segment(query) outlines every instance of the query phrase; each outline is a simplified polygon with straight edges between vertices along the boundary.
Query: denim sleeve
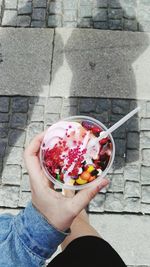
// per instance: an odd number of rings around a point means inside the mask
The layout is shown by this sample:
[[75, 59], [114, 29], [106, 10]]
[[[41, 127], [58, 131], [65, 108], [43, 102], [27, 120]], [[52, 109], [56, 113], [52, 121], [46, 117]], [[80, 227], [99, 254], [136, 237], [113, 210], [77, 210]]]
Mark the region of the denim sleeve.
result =
[[0, 267], [35, 267], [42, 266], [47, 258], [48, 258], [54, 253], [58, 246], [65, 238], [68, 234], [66, 231], [66, 233], [59, 231], [49, 224], [43, 216], [33, 207], [32, 203], [29, 203], [27, 207], [16, 216], [5, 214], [0, 216]]

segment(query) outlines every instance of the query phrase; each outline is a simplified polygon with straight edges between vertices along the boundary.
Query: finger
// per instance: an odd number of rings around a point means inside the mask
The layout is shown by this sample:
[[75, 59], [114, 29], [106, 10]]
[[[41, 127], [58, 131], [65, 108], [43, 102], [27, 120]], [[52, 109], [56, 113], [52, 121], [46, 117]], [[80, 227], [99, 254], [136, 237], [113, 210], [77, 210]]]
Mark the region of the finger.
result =
[[88, 188], [81, 191], [77, 194], [75, 195], [73, 199], [73, 203], [76, 214], [77, 214], [84, 208], [88, 205], [91, 200], [95, 197], [97, 193], [109, 184], [109, 180], [105, 179], [102, 179], [99, 183], [99, 180], [95, 185], [94, 187]]

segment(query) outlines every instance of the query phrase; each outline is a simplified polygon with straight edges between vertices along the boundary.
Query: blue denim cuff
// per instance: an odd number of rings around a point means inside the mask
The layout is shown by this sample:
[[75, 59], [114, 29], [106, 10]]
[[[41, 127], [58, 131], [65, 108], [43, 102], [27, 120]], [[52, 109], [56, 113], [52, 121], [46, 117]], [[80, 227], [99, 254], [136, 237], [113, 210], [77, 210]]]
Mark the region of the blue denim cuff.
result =
[[50, 257], [56, 250], [59, 244], [62, 243], [65, 238], [69, 233], [69, 231], [63, 232], [62, 232], [58, 230], [53, 226], [48, 223], [48, 222], [37, 209], [33, 207], [32, 203], [30, 202], [24, 210], [20, 212], [17, 216], [14, 217], [14, 225], [16, 228], [19, 237], [24, 246], [33, 253], [38, 255], [40, 257], [46, 259]]

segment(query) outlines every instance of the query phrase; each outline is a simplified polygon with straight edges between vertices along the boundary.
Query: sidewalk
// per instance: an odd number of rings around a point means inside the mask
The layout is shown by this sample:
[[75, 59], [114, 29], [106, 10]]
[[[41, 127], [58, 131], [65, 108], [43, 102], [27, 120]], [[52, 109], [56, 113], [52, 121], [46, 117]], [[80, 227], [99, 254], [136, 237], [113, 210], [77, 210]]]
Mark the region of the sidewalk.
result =
[[[116, 155], [114, 164], [109, 176], [111, 183], [108, 189], [98, 194], [90, 204], [88, 210], [91, 222], [103, 237], [107, 239], [117, 250], [123, 258], [128, 266], [137, 267], [150, 267], [149, 249], [150, 245], [149, 231], [150, 215], [150, 130], [150, 77], [149, 73], [150, 65], [150, 34], [146, 32], [112, 31], [108, 30], [63, 28], [28, 28], [0, 27], [0, 173], [0, 213], [8, 211], [15, 214], [26, 205], [30, 198], [30, 190], [27, 172], [22, 161], [22, 155], [24, 147], [36, 133], [40, 132], [52, 123], [60, 119], [71, 115], [82, 114], [94, 117], [101, 120], [108, 128], [136, 106], [141, 105], [141, 111], [113, 134], [116, 145]], [[111, 8], [119, 11], [122, 7], [112, 7]], [[108, 10], [108, 6], [98, 8]], [[4, 12], [7, 6], [5, 1]], [[118, 1], [111, 1], [117, 4]], [[101, 3], [106, 1], [96, 1]], [[7, 3], [16, 3], [14, 1]], [[22, 14], [17, 16], [26, 16]]]

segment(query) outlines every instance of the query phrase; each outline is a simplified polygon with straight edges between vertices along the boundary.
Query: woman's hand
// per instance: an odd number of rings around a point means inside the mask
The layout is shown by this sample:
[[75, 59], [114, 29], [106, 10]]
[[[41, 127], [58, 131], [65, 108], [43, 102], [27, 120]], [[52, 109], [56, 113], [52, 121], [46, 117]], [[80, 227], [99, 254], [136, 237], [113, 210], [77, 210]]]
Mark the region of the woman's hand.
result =
[[72, 197], [69, 198], [64, 196], [60, 193], [55, 191], [52, 184], [45, 175], [40, 165], [39, 156], [39, 152], [41, 143], [43, 139], [45, 133], [41, 133], [34, 138], [31, 142], [29, 146], [25, 149], [24, 156], [26, 166], [29, 174], [32, 197], [32, 202], [35, 207], [39, 210], [48, 221], [50, 223], [60, 230], [63, 231], [70, 227], [74, 219], [80, 212], [84, 208], [85, 208], [95, 195], [104, 187], [109, 183], [107, 179], [103, 179], [101, 182], [97, 182], [94, 187], [89, 188], [82, 190]]

